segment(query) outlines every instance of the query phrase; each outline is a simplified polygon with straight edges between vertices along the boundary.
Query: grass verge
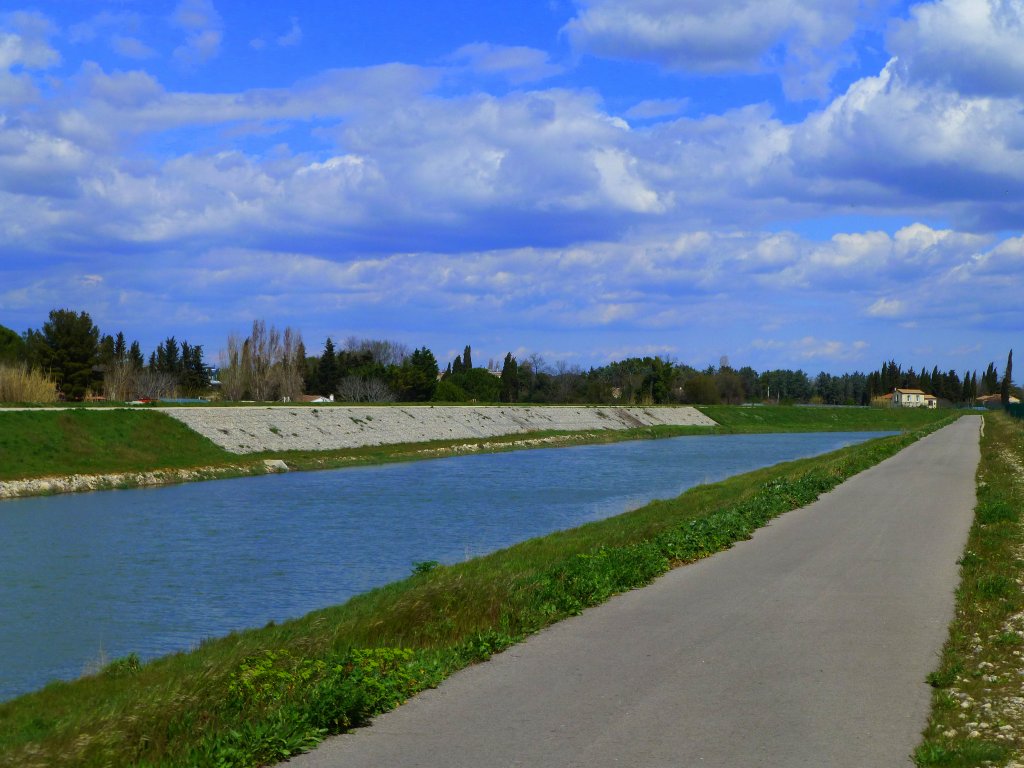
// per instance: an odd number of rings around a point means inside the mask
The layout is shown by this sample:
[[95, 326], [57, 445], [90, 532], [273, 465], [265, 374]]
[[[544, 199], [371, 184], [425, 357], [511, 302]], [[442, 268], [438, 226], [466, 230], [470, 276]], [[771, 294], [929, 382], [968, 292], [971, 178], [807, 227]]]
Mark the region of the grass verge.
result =
[[1024, 500], [1024, 423], [997, 412], [986, 414], [982, 445], [982, 459], [977, 476], [977, 506], [966, 549], [960, 561], [961, 582], [956, 594], [956, 612], [938, 667], [928, 678], [934, 689], [929, 723], [914, 758], [918, 766], [946, 766], [960, 768], [989, 765], [1020, 766], [1024, 747], [1024, 529], [1020, 515]]
[[444, 567], [420, 563], [411, 577], [293, 621], [205, 642], [198, 649], [142, 664], [133, 656], [115, 660], [98, 674], [70, 683], [56, 683], [0, 706], [0, 766], [256, 766], [272, 763], [317, 744], [326, 734], [355, 727], [467, 665], [484, 659], [542, 628], [621, 592], [645, 585], [669, 569], [727, 548], [777, 515], [809, 503], [844, 480], [890, 456], [943, 422], [934, 422], [921, 430], [858, 445], [821, 457], [784, 464], [693, 489], [675, 499], [655, 502], [633, 512], [529, 541], [465, 563]]

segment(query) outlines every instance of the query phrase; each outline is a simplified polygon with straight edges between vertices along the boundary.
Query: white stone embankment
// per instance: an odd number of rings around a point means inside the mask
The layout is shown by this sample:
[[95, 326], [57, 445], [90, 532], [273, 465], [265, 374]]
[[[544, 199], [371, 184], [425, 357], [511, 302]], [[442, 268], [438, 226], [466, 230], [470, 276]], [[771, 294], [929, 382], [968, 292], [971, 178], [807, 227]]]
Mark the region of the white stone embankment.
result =
[[279, 467], [264, 462], [262, 468], [258, 465], [209, 467], [188, 469], [168, 469], [145, 472], [126, 473], [84, 474], [0, 481], [0, 500], [24, 497], [139, 487], [157, 486], [248, 474], [282, 471]]
[[160, 409], [226, 450], [240, 454], [269, 451], [317, 451], [442, 440], [479, 439], [541, 431], [585, 432], [665, 425], [682, 426], [716, 426], [715, 422], [692, 407], [474, 406], [278, 406], [214, 407], [188, 407]]

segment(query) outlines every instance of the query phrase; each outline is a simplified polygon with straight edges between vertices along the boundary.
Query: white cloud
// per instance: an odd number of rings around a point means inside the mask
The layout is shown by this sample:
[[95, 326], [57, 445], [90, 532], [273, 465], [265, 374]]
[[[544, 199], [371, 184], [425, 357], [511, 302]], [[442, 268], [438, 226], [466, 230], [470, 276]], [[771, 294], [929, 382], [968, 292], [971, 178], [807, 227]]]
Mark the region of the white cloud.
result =
[[54, 32], [52, 24], [42, 14], [27, 12], [18, 12], [0, 15], [0, 71], [18, 67], [31, 70], [48, 69], [60, 63], [61, 59], [60, 55], [49, 43], [48, 39]]
[[141, 60], [153, 58], [158, 55], [156, 51], [137, 38], [133, 37], [118, 35], [114, 35], [111, 39], [111, 45], [114, 51], [120, 55], [130, 59]]
[[865, 9], [886, 3], [865, 4], [860, 0], [841, 0], [824, 5], [816, 0], [698, 0], [681, 4], [672, 0], [581, 0], [582, 9], [565, 27], [576, 49], [604, 56], [652, 61], [670, 70], [712, 73], [772, 71], [781, 74], [787, 94], [793, 98], [824, 97], [835, 70], [852, 56], [845, 44], [860, 21], [876, 18]]
[[650, 99], [639, 102], [624, 112], [626, 117], [638, 119], [653, 119], [678, 115], [686, 109], [689, 103], [689, 99]]
[[891, 318], [899, 317], [907, 313], [908, 307], [904, 301], [898, 299], [878, 298], [867, 310], [867, 314], [874, 317]]
[[1018, 97], [1024, 89], [1024, 3], [1019, 0], [941, 0], [912, 6], [907, 19], [894, 21], [888, 36], [888, 47], [908, 64], [911, 76], [915, 81], [941, 84], [964, 94]]
[[295, 46], [301, 43], [303, 37], [303, 33], [296, 17], [291, 17], [290, 22], [291, 26], [288, 32], [276, 38], [277, 45], [281, 47], [290, 47]]
[[445, 62], [464, 65], [476, 75], [500, 75], [513, 84], [521, 84], [543, 80], [562, 73], [565, 68], [551, 63], [546, 52], [523, 46], [504, 46], [487, 43], [473, 43], [462, 46], [445, 58]]
[[172, 23], [185, 32], [185, 42], [174, 50], [174, 58], [185, 67], [193, 68], [205, 63], [219, 54], [223, 35], [223, 23], [211, 0], [180, 0], [172, 16]]

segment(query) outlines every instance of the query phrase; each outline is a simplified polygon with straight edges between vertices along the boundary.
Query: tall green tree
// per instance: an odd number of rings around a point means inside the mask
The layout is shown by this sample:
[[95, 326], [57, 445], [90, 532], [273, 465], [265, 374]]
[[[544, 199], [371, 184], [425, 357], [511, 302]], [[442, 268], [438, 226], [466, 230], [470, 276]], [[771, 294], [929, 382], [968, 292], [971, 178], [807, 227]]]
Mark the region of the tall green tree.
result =
[[57, 381], [60, 391], [67, 400], [80, 400], [84, 398], [93, 382], [93, 367], [98, 361], [99, 331], [87, 312], [76, 313], [67, 309], [55, 309], [50, 312], [47, 320], [40, 331], [29, 330], [26, 335], [26, 343], [30, 350], [31, 362], [52, 374]]
[[24, 361], [27, 353], [24, 339], [14, 331], [1, 325], [0, 328], [0, 364], [5, 363], [12, 364]]
[[436, 358], [430, 350], [425, 346], [416, 350], [395, 370], [392, 378], [402, 400], [411, 401], [426, 401], [432, 398], [436, 389], [439, 369]]
[[179, 383], [184, 394], [190, 397], [198, 397], [209, 389], [211, 380], [210, 369], [203, 361], [203, 345], [190, 345], [184, 339], [181, 344], [181, 369], [179, 375]]
[[137, 340], [132, 342], [128, 354], [128, 358], [136, 370], [141, 370], [145, 364], [144, 359], [139, 342]]
[[1000, 391], [1000, 387], [998, 374], [993, 362], [990, 362], [985, 372], [982, 377], [982, 388], [985, 394], [995, 394]]
[[472, 362], [471, 347], [467, 344], [464, 350], [462, 361], [463, 365], [463, 369], [466, 371], [472, 370], [473, 366]]
[[325, 343], [325, 347], [317, 368], [317, 377], [320, 389], [320, 394], [335, 394], [340, 380], [340, 373], [333, 340], [329, 336]]
[[1009, 400], [1012, 388], [1012, 348], [1009, 352], [1005, 371], [1000, 390], [1000, 398], [1001, 402], [1004, 407], [1009, 405]]
[[510, 352], [505, 355], [501, 376], [501, 401], [509, 403], [513, 403], [518, 401], [519, 388], [518, 371], [518, 364], [516, 359]]
[[167, 373], [176, 375], [181, 373], [182, 369], [182, 359], [180, 346], [174, 336], [170, 336], [163, 343], [159, 344], [156, 350], [155, 370], [162, 373]]

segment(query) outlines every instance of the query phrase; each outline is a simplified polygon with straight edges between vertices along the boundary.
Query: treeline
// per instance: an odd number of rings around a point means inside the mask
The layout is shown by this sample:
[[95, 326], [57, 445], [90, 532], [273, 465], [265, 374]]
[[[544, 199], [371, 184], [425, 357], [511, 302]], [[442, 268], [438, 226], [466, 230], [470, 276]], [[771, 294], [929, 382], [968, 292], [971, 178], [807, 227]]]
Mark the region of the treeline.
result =
[[0, 325], [0, 399], [7, 401], [49, 401], [59, 399], [78, 401], [91, 397], [122, 401], [181, 396], [194, 398], [209, 392], [211, 385], [211, 369], [204, 361], [203, 347], [169, 337], [151, 352], [147, 362], [137, 341], [127, 342], [123, 333], [103, 335], [87, 313], [58, 308], [50, 312], [47, 320], [40, 329], [29, 329], [20, 335]]
[[40, 330], [30, 329], [20, 335], [0, 325], [0, 400], [46, 400], [45, 392], [73, 401], [92, 395], [120, 401], [149, 398], [212, 396], [231, 401], [296, 401], [304, 395], [319, 395], [345, 402], [484, 402], [641, 404], [735, 404], [750, 402], [868, 405], [899, 387], [921, 389], [950, 405], [971, 405], [984, 395], [1001, 394], [1004, 403], [1019, 392], [1012, 386], [1012, 350], [1002, 377], [992, 362], [983, 372], [906, 368], [891, 359], [874, 372], [834, 375], [822, 372], [813, 378], [802, 370], [776, 369], [759, 372], [748, 366], [733, 368], [726, 357], [702, 370], [657, 356], [636, 357], [586, 369], [559, 360], [551, 364], [535, 353], [519, 360], [510, 351], [500, 363], [490, 359], [484, 367], [474, 363], [470, 344], [441, 370], [433, 352], [425, 346], [415, 349], [396, 341], [351, 337], [336, 345], [329, 336], [320, 355], [308, 355], [300, 332], [288, 326], [282, 330], [257, 319], [246, 336], [230, 334], [215, 369], [205, 363], [203, 347], [169, 336], [145, 359], [137, 341], [128, 342], [122, 333], [102, 335], [87, 313], [53, 309]]

